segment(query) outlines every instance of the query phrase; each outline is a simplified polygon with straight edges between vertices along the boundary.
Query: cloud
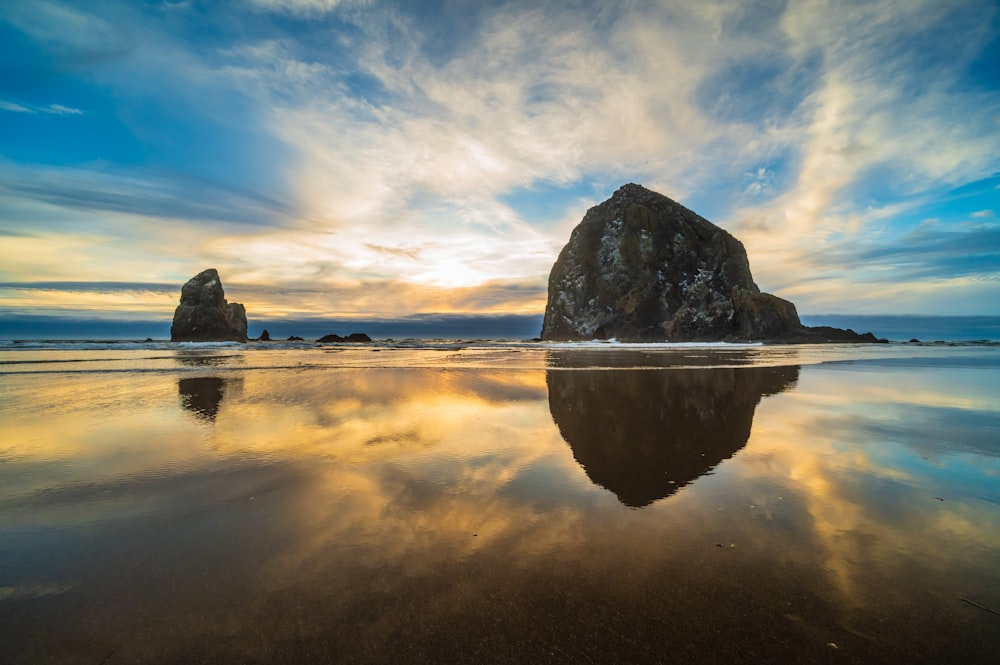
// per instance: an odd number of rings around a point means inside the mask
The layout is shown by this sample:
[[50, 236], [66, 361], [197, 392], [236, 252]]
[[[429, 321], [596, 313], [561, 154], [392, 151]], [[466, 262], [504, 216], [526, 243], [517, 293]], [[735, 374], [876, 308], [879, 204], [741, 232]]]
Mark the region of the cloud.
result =
[[[425, 309], [451, 289], [492, 289], [462, 303], [530, 302], [516, 293], [523, 284], [539, 293], [554, 259], [585, 211], [628, 180], [665, 192], [736, 233], [748, 248], [756, 279], [764, 289], [801, 294], [803, 304], [840, 298], [849, 310], [862, 275], [837, 268], [906, 234], [908, 217], [950, 216], [919, 213], [952, 189], [991, 175], [999, 145], [1000, 95], [971, 81], [967, 71], [991, 37], [992, 15], [972, 0], [944, 7], [935, 2], [842, 4], [709, 2], [554, 4], [445, 3], [426, 13], [393, 3], [260, 0], [248, 10], [227, 4], [207, 6], [197, 15], [182, 7], [141, 9], [110, 3], [99, 15], [49, 0], [12, 10], [12, 24], [80, 83], [111, 91], [117, 113], [136, 145], [135, 163], [47, 167], [25, 163], [0, 163], [1, 234], [38, 229], [42, 236], [3, 252], [10, 260], [0, 278], [113, 281], [145, 252], [159, 257], [154, 279], [185, 279], [202, 265], [214, 265], [241, 284], [313, 283], [350, 293], [350, 310], [373, 301], [352, 290], [363, 284], [387, 298], [372, 305]], [[0, 102], [1, 110], [101, 117], [86, 97], [66, 96], [74, 105]], [[961, 272], [978, 278], [989, 275], [984, 262]], [[559, 204], [541, 205], [524, 194], [535, 190]], [[927, 279], [918, 268], [907, 268], [899, 279]], [[954, 123], [954, 108], [963, 108], [963, 123]]]
[[110, 4], [102, 16], [57, 1], [37, 0], [30, 3], [12, 3], [4, 9], [4, 19], [27, 35], [37, 43], [45, 46], [49, 52], [60, 60], [78, 67], [121, 59], [134, 49], [136, 44], [131, 33], [132, 22], [123, 5]]
[[[988, 130], [1000, 107], [1000, 99], [990, 92], [959, 86], [964, 68], [989, 36], [988, 21], [979, 25], [970, 4], [957, 13], [933, 3], [910, 3], [904, 8], [886, 3], [869, 3], [862, 6], [790, 4], [781, 19], [782, 30], [791, 41], [789, 52], [804, 57], [819, 52], [822, 63], [814, 90], [805, 98], [795, 117], [802, 127], [797, 172], [789, 187], [768, 200], [732, 212], [725, 221], [738, 230], [753, 259], [757, 280], [768, 286], [812, 277], [805, 256], [828, 247], [836, 255], [838, 236], [855, 234], [938, 199], [943, 189], [974, 181], [990, 173], [990, 157], [1000, 146], [996, 132]], [[934, 51], [953, 45], [956, 57], [932, 59], [921, 53], [926, 37], [935, 43]], [[970, 107], [969, 120], [956, 127], [951, 120], [956, 106]], [[945, 133], [936, 130], [940, 127], [954, 128]]]
[[10, 102], [4, 100], [0, 100], [0, 110], [18, 113], [35, 113], [36, 111], [23, 105]]
[[58, 104], [52, 104], [42, 107], [33, 107], [3, 100], [0, 100], [0, 110], [11, 112], [32, 114], [41, 113], [56, 115], [84, 115], [83, 111], [79, 109]]
[[4, 176], [0, 189], [0, 207], [6, 199], [45, 205], [73, 211], [94, 211], [130, 214], [157, 219], [187, 219], [200, 222], [218, 221], [245, 224], [279, 224], [293, 212], [289, 203], [273, 198], [269, 194], [176, 173], [135, 168], [118, 171], [92, 167], [88, 168], [29, 166], [0, 161], [0, 175]]
[[941, 229], [933, 227], [919, 228], [893, 240], [879, 239], [865, 243], [845, 243], [827, 248], [808, 257], [815, 266], [834, 265], [845, 271], [858, 271], [862, 276], [879, 275], [882, 281], [902, 280], [913, 281], [928, 279], [984, 276], [995, 276], [1000, 265], [1000, 225], [970, 225], [965, 227]]
[[123, 282], [84, 282], [62, 281], [41, 281], [37, 282], [0, 282], [0, 289], [41, 290], [105, 293], [130, 292], [179, 292], [179, 285], [161, 283]]
[[79, 109], [65, 106], [60, 104], [51, 104], [43, 109], [42, 112], [58, 115], [84, 115], [83, 111]]
[[251, 0], [251, 4], [257, 8], [263, 10], [288, 13], [293, 15], [316, 16], [330, 12], [345, 4], [356, 4], [341, 0]]
[[972, 213], [972, 217], [977, 218], [989, 218], [994, 216], [994, 211], [986, 209], [988, 210], [983, 210], [977, 211]]

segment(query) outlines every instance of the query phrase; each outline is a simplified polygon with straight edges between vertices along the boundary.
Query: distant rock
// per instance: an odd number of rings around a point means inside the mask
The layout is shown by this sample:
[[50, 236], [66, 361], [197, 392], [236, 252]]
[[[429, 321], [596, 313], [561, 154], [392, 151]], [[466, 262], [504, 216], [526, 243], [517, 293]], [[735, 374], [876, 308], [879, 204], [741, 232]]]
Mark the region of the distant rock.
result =
[[872, 336], [830, 328], [806, 328], [801, 323], [793, 303], [760, 290], [753, 281], [745, 248], [733, 235], [667, 197], [635, 184], [626, 184], [608, 200], [590, 209], [575, 229], [551, 270], [541, 339], [550, 340], [618, 339], [622, 341], [684, 341], [861, 342], [878, 341]]
[[258, 339], [258, 341], [271, 341], [271, 339], [269, 333], [265, 328]]
[[341, 343], [345, 342], [354, 343], [363, 343], [372, 341], [368, 335], [364, 333], [353, 333], [345, 337], [334, 334], [325, 335], [316, 341], [320, 343]]
[[303, 338], [298, 336], [293, 335], [288, 337], [287, 341], [304, 341], [304, 339]]
[[200, 273], [188, 281], [182, 288], [180, 305], [176, 308], [171, 329], [171, 341], [247, 341], [247, 321], [245, 307], [239, 303], [227, 303], [220, 278], [216, 269], [209, 269]]

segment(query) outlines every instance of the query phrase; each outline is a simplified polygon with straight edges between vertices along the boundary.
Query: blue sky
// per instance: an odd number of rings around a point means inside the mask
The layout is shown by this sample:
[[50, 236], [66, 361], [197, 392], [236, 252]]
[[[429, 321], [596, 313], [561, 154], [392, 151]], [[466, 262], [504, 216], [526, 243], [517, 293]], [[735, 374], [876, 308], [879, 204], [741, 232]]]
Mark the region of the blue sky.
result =
[[626, 182], [637, 182], [675, 198], [743, 240], [760, 288], [790, 299], [806, 314], [998, 314], [1000, 284], [1000, 8], [996, 2], [701, 1], [524, 3], [285, 0], [156, 2], [13, 0], [0, 6], [0, 317], [51, 316], [170, 320], [183, 281], [208, 266], [220, 270], [230, 298], [246, 303], [251, 318], [373, 320], [420, 315], [541, 315], [550, 265], [585, 212]]

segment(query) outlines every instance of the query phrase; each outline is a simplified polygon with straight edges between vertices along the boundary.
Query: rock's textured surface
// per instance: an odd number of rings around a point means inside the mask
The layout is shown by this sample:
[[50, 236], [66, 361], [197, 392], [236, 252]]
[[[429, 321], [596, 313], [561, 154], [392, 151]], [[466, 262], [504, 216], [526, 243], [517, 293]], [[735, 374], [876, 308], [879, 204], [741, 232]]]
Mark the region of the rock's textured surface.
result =
[[247, 322], [245, 307], [239, 303], [227, 303], [219, 274], [215, 269], [207, 269], [189, 280], [182, 288], [180, 305], [175, 310], [171, 332], [171, 341], [247, 341]]
[[[547, 340], [580, 340], [616, 338], [623, 341], [823, 341], [802, 326], [793, 303], [761, 291], [753, 281], [745, 248], [733, 235], [667, 197], [635, 184], [626, 184], [608, 200], [590, 209], [577, 227], [552, 268], [548, 288], [548, 298], [541, 337]], [[876, 341], [855, 336], [835, 341]]]

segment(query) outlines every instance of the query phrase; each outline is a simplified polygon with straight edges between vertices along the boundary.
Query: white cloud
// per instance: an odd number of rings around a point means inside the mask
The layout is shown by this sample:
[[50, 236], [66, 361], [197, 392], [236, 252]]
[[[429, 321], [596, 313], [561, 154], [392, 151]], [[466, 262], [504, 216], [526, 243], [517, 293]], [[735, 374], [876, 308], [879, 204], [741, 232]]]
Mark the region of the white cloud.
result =
[[3, 100], [0, 100], [0, 110], [19, 113], [35, 113], [36, 111], [23, 105]]
[[39, 110], [43, 112], [56, 115], [84, 115], [83, 111], [79, 109], [58, 104], [50, 104], [50, 105]]
[[979, 218], [989, 218], [994, 216], [994, 211], [988, 209], [984, 210], [977, 211], [972, 213], [972, 217]]
[[[860, 3], [790, 2], [781, 14], [758, 13], [735, 1], [602, 4], [569, 10], [559, 6], [485, 8], [447, 40], [423, 31], [439, 29], [385, 6], [352, 13], [353, 0], [254, 0], [257, 8], [323, 21], [332, 10], [354, 26], [344, 34], [330, 28], [328, 49], [271, 29], [266, 37], [195, 49], [149, 24], [116, 32], [106, 20], [53, 2], [40, 2], [38, 12], [15, 12], [15, 24], [38, 40], [78, 49], [97, 48], [93, 34], [124, 49], [135, 34], [138, 45], [122, 78], [105, 69], [94, 78], [137, 99], [149, 94], [148, 81], [173, 92], [214, 122], [263, 122], [258, 133], [292, 147], [296, 160], [262, 164], [277, 188], [289, 183], [295, 201], [282, 210], [281, 231], [259, 226], [238, 234], [208, 224], [199, 237], [197, 256], [230, 266], [242, 279], [265, 283], [287, 279], [344, 285], [409, 283], [423, 289], [543, 283], [554, 258], [591, 201], [573, 199], [545, 227], [529, 225], [502, 197], [540, 183], [569, 187], [583, 182], [608, 194], [627, 180], [640, 182], [677, 199], [719, 197], [720, 221], [747, 244], [756, 279], [763, 288], [801, 296], [800, 310], [841, 298], [849, 307], [856, 292], [847, 273], [812, 264], [810, 256], [833, 242], [868, 235], [943, 189], [990, 175], [1000, 143], [995, 127], [1000, 101], [994, 90], [958, 88], [964, 68], [989, 36], [989, 19], [954, 27], [954, 16], [981, 16], [974, 2], [946, 7], [932, 1]], [[82, 110], [57, 104], [35, 108], [0, 101], [1, 110], [79, 115]], [[154, 225], [178, 212], [165, 204], [147, 212]], [[930, 48], [950, 49], [947, 57], [913, 60]], [[744, 87], [759, 109], [742, 114]], [[772, 76], [763, 95], [756, 77]], [[741, 66], [762, 62], [760, 73]]]
[[32, 114], [42, 113], [54, 115], [84, 115], [83, 111], [79, 109], [58, 104], [50, 104], [46, 106], [39, 107], [35, 106], [27, 106], [11, 102], [0, 100], [0, 110], [12, 112]]
[[345, 5], [365, 4], [363, 0], [329, 0], [251, 0], [251, 4], [262, 10], [289, 13], [294, 15], [317, 16], [331, 12]]
[[[1000, 148], [1000, 137], [988, 127], [1000, 104], [995, 93], [955, 88], [963, 67], [989, 34], [985, 24], [964, 34], [960, 44], [956, 41], [954, 57], [935, 59], [932, 66], [913, 65], [912, 43], [946, 25], [953, 9], [933, 2], [842, 4], [807, 2], [790, 4], [781, 24], [792, 42], [791, 53], [821, 52], [823, 65], [817, 87], [799, 110], [804, 129], [799, 147], [800, 163], [794, 185], [771, 200], [732, 215], [754, 263], [755, 275], [765, 288], [786, 287], [814, 270], [804, 258], [836, 237], [857, 233], [901, 213], [922, 206], [936, 191], [979, 179], [990, 173], [992, 158]], [[855, 293], [857, 286], [849, 286], [849, 274], [829, 275], [829, 284], [844, 293]], [[867, 203], [882, 188], [900, 201], [891, 205]], [[955, 108], [964, 108], [962, 123], [954, 123]]]

